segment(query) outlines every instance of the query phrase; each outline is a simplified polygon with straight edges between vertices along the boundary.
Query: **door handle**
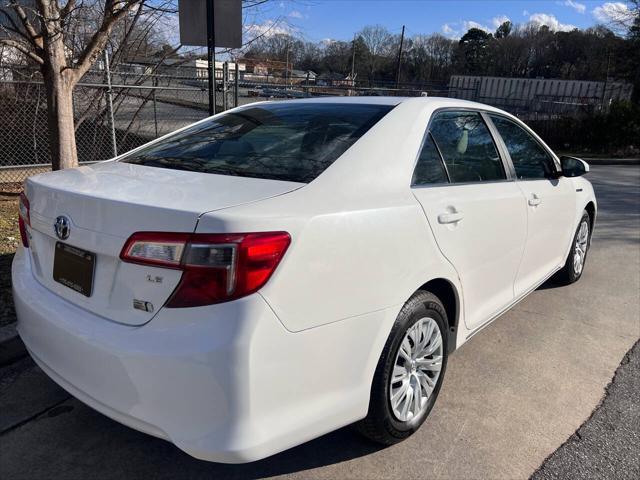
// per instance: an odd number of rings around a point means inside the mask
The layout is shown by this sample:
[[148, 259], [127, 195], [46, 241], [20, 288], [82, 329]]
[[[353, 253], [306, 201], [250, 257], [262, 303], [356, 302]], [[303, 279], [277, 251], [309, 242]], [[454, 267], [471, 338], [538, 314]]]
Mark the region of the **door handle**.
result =
[[455, 212], [447, 213], [443, 213], [438, 215], [438, 222], [441, 224], [447, 224], [456, 223], [462, 220], [464, 216], [460, 210]]
[[541, 199], [535, 194], [533, 194], [531, 198], [528, 201], [528, 205], [531, 206], [537, 206], [541, 203]]

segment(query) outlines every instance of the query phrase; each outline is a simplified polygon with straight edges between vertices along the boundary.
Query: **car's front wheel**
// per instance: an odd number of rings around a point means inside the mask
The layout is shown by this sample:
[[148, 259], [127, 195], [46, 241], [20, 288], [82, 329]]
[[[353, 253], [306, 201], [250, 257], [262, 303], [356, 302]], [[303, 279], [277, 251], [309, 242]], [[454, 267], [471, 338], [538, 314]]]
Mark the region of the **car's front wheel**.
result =
[[588, 212], [584, 211], [574, 236], [572, 246], [565, 264], [563, 268], [558, 273], [557, 279], [561, 282], [566, 284], [570, 284], [579, 280], [583, 272], [587, 256], [588, 250], [590, 246], [590, 218]]
[[399, 442], [413, 434], [425, 420], [432, 408], [439, 392], [443, 379], [447, 362], [447, 316], [441, 301], [430, 292], [418, 291], [407, 302], [401, 310], [392, 329], [379, 360], [372, 386], [368, 416], [357, 424], [358, 430], [369, 438], [377, 442], [388, 445]]

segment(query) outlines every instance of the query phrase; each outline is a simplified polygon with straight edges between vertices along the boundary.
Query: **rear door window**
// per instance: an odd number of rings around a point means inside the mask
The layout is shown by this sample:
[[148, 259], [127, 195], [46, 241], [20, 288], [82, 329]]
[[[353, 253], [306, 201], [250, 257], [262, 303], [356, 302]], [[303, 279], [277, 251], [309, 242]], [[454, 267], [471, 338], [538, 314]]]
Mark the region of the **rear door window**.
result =
[[281, 180], [307, 183], [316, 178], [387, 113], [392, 109], [393, 105], [342, 103], [282, 102], [251, 106], [230, 112], [193, 126], [122, 158], [122, 162], [155, 167], [227, 175]]
[[425, 139], [424, 144], [421, 149], [419, 157], [413, 174], [412, 183], [413, 186], [419, 186], [431, 184], [448, 183], [448, 178], [441, 157], [430, 133], [428, 133]]
[[452, 183], [462, 183], [505, 180], [506, 176], [503, 164], [490, 132], [479, 112], [463, 112], [447, 111], [437, 113], [430, 124], [430, 131], [437, 146], [441, 153]]

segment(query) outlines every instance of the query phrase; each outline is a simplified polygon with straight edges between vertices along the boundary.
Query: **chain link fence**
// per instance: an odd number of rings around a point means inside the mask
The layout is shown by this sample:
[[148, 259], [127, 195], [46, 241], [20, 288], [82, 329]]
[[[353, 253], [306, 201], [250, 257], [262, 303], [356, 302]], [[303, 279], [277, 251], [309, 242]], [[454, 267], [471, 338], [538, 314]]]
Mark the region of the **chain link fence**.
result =
[[[115, 68], [108, 74], [99, 70], [90, 71], [74, 91], [74, 117], [78, 159], [81, 164], [108, 159], [208, 116], [208, 91], [207, 76], [193, 68], [182, 66], [168, 70], [147, 72], [133, 71], [125, 65]], [[47, 114], [45, 88], [38, 71], [21, 66], [0, 66], [0, 186], [21, 183], [27, 176], [49, 170], [51, 166], [47, 128]], [[241, 79], [236, 71], [225, 65], [216, 72], [216, 112], [260, 101], [325, 96], [356, 96], [365, 95], [418, 96], [427, 94], [424, 86], [406, 85], [396, 89], [394, 85], [359, 86], [350, 81], [338, 80], [313, 81], [307, 76], [251, 76]], [[429, 95], [447, 95], [446, 85], [429, 85]]]
[[[90, 72], [74, 90], [74, 119], [78, 159], [81, 164], [108, 159], [208, 116], [208, 95], [206, 79], [189, 76], [145, 75], [117, 72], [111, 75], [111, 85], [105, 81], [105, 72]], [[47, 105], [44, 85], [38, 74], [21, 68], [10, 69], [0, 67], [0, 191], [5, 186], [22, 182], [28, 176], [51, 169], [47, 121]], [[217, 111], [231, 108], [237, 104], [237, 83], [221, 78], [215, 95]]]
[[[160, 69], [153, 67], [144, 68], [121, 65], [108, 74], [100, 69], [88, 73], [74, 91], [74, 114], [77, 149], [80, 164], [108, 159], [208, 116], [208, 90], [206, 70], [189, 67], [183, 65]], [[303, 75], [272, 75], [240, 74], [226, 64], [216, 70], [216, 112], [258, 101], [330, 96], [436, 96], [462, 98], [490, 104], [506, 110], [535, 125], [544, 138], [557, 130], [557, 120], [591, 116], [615, 99], [628, 97], [630, 93], [628, 86], [608, 84], [599, 91], [579, 96], [569, 95], [565, 91], [543, 89], [534, 95], [528, 94], [529, 90], [514, 87], [513, 79], [487, 79], [472, 77], [452, 78], [449, 83], [433, 82], [419, 84], [387, 82], [355, 82], [337, 75], [311, 78], [310, 72]], [[47, 130], [47, 115], [45, 89], [38, 71], [22, 66], [0, 66], [0, 191], [8, 185], [14, 188], [28, 176], [51, 169]], [[539, 80], [516, 79], [522, 84]], [[487, 88], [480, 84], [489, 81]]]

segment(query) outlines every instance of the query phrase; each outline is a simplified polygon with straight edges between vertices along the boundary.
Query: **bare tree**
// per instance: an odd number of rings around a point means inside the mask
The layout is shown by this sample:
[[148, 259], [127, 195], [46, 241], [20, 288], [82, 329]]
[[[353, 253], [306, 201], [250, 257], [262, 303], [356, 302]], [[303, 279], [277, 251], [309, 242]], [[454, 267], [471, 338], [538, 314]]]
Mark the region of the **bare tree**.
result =
[[[48, 132], [51, 160], [54, 169], [73, 167], [78, 163], [74, 126], [73, 103], [74, 88], [89, 71], [106, 48], [110, 50], [112, 63], [121, 62], [139, 56], [146, 57], [161, 46], [166, 54], [174, 55], [179, 47], [158, 44], [152, 40], [157, 33], [157, 23], [177, 13], [177, 0], [0, 0], [0, 48], [7, 47], [20, 54], [39, 67], [45, 86], [47, 101]], [[256, 14], [269, 0], [241, 0], [245, 14]], [[248, 45], [265, 34], [259, 33], [244, 43]], [[86, 115], [80, 115], [81, 123]]]
[[[143, 7], [145, 0], [109, 0], [77, 3], [77, 0], [22, 0], [10, 0], [0, 9], [5, 21], [1, 24], [5, 35], [0, 39], [0, 43], [14, 48], [39, 66], [44, 82], [47, 99], [48, 134], [53, 168], [58, 169], [76, 166], [78, 162], [74, 128], [73, 103], [73, 91], [76, 85], [94, 64], [103, 51], [113, 29], [121, 21]], [[87, 7], [100, 7], [99, 21], [94, 25], [81, 23]], [[76, 34], [83, 38], [79, 49]], [[78, 25], [84, 25], [84, 32], [77, 32]]]
[[365, 26], [357, 35], [362, 40], [368, 51], [369, 55], [369, 74], [372, 79], [381, 56], [385, 56], [389, 51], [394, 38], [389, 31], [381, 25]]
[[624, 3], [620, 2], [609, 2], [595, 9], [596, 17], [605, 25], [616, 33], [624, 35], [633, 24], [636, 18], [640, 17], [640, 0], [628, 0]]

